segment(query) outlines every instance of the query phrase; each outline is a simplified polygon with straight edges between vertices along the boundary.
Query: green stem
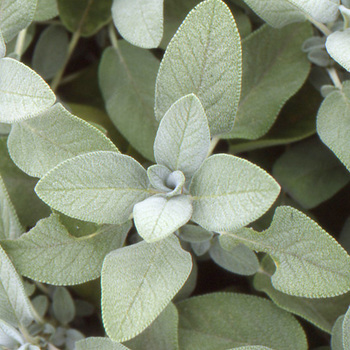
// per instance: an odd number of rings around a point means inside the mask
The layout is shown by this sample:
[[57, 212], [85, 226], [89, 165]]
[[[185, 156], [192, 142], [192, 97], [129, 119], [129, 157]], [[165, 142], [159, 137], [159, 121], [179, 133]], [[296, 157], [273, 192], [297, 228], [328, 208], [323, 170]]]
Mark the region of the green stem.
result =
[[313, 18], [311, 16], [307, 16], [307, 19], [317, 28], [326, 36], [328, 36], [333, 33], [332, 32], [327, 26], [322, 23], [317, 21]]
[[118, 50], [118, 41], [115, 30], [114, 24], [115, 23], [111, 22], [108, 27], [108, 31], [110, 40], [113, 47]]
[[333, 83], [335, 87], [341, 90], [342, 90], [342, 83], [335, 68], [332, 67], [327, 69], [327, 72]]
[[27, 28], [22, 30], [18, 34], [15, 46], [15, 50], [14, 51], [16, 55], [17, 55], [19, 60], [20, 60], [23, 53], [23, 52], [25, 41], [26, 36], [27, 32]]

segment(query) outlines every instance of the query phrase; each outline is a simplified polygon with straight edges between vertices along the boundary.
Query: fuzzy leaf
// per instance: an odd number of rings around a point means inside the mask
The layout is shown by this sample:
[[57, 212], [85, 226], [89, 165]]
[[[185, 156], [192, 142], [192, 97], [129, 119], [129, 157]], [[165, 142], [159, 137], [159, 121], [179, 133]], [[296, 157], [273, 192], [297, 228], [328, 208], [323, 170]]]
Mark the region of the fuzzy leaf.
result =
[[330, 56], [347, 70], [350, 71], [350, 58], [349, 60], [350, 51], [349, 47], [350, 43], [350, 30], [349, 28], [343, 31], [337, 31], [328, 36], [326, 43], [326, 48]]
[[326, 332], [331, 333], [332, 327], [337, 318], [341, 315], [345, 313], [350, 303], [350, 293], [345, 294], [334, 298], [316, 299], [297, 297], [282, 293], [274, 288], [271, 282], [271, 277], [275, 271], [275, 267], [273, 261], [268, 257], [263, 259], [260, 270], [254, 277], [254, 286], [257, 290], [265, 292], [273, 301], [277, 305], [283, 309], [305, 319]]
[[332, 330], [331, 347], [332, 350], [346, 350], [343, 346], [343, 329], [342, 325], [343, 325], [344, 316], [340, 316], [336, 321], [333, 326]]
[[230, 272], [245, 276], [254, 275], [258, 271], [259, 267], [259, 262], [254, 252], [252, 252], [249, 248], [242, 244], [236, 247], [229, 251], [222, 248], [217, 239], [215, 240], [211, 247], [210, 246], [209, 254], [215, 263]]
[[345, 80], [342, 91], [336, 91], [327, 96], [320, 107], [317, 118], [317, 131], [322, 141], [331, 149], [347, 168], [350, 172], [350, 141], [348, 137], [350, 130], [350, 82]]
[[108, 48], [104, 51], [99, 68], [99, 82], [104, 99], [107, 111], [112, 121], [125, 138], [130, 142], [135, 149], [148, 159], [153, 160], [153, 145], [158, 125], [154, 117], [154, 86], [159, 65], [159, 61], [149, 51], [134, 47], [124, 41], [118, 41], [118, 49]]
[[23, 339], [23, 335], [15, 328], [3, 320], [0, 320], [0, 344], [5, 347], [9, 349], [16, 349], [18, 346], [18, 344], [23, 344], [25, 340]]
[[273, 175], [285, 191], [294, 199], [305, 208], [313, 208], [330, 198], [341, 189], [349, 183], [350, 179], [349, 173], [332, 153], [321, 143], [317, 140], [311, 139], [290, 148], [276, 161], [273, 167]]
[[191, 11], [169, 44], [162, 61], [158, 74], [156, 85], [156, 94], [155, 109], [157, 121], [161, 119], [172, 104], [180, 98], [188, 94], [193, 93], [200, 99], [207, 114], [211, 133], [216, 134], [227, 132], [232, 128], [239, 101], [241, 81], [241, 47], [239, 34], [235, 22], [229, 9], [221, 0], [205, 0]]
[[46, 80], [53, 78], [56, 74], [63, 66], [67, 57], [69, 40], [67, 31], [61, 26], [55, 25], [51, 25], [42, 32], [36, 44], [32, 60], [32, 68]]
[[148, 177], [151, 184], [154, 188], [164, 192], [168, 192], [171, 190], [168, 186], [166, 182], [166, 181], [173, 171], [169, 170], [166, 166], [156, 164], [149, 167], [148, 166], [147, 173]]
[[276, 181], [262, 169], [251, 163], [243, 159], [225, 154], [217, 154], [206, 159], [200, 168], [195, 174], [190, 185], [190, 193], [193, 198], [193, 211], [192, 220], [194, 221], [209, 231], [226, 231], [235, 230], [248, 224], [258, 218], [268, 210], [279, 194], [280, 188]]
[[113, 0], [112, 15], [114, 23], [122, 37], [134, 45], [144, 48], [157, 48], [161, 41], [163, 34], [163, 0], [150, 0], [146, 1], [140, 0]]
[[6, 53], [6, 47], [3, 36], [2, 35], [0, 31], [0, 59], [4, 57], [5, 57]]
[[192, 206], [190, 197], [185, 195], [180, 195], [168, 198], [161, 195], [156, 195], [134, 205], [133, 213], [135, 225], [140, 236], [148, 242], [154, 242], [163, 239], [171, 234], [190, 220], [192, 213]]
[[145, 199], [150, 195], [148, 189], [149, 183], [145, 169], [135, 160], [131, 157], [108, 151], [99, 151], [85, 154], [69, 159], [53, 169], [38, 182], [35, 191], [42, 200], [53, 208], [69, 216], [85, 221], [90, 221], [102, 224], [120, 224], [127, 221], [135, 204]]
[[61, 21], [68, 30], [72, 32], [79, 30], [82, 36], [87, 37], [91, 36], [98, 32], [101, 28], [109, 22], [111, 17], [111, 12], [112, 0], [57, 0], [58, 8]]
[[280, 291], [287, 294], [302, 297], [313, 298], [332, 297], [346, 293], [350, 290], [350, 257], [342, 247], [325, 231], [317, 224], [303, 213], [291, 207], [282, 206], [277, 208], [271, 226], [264, 232], [258, 233], [250, 229], [245, 229], [232, 233], [227, 233], [221, 237], [221, 243], [227, 248], [232, 242], [235, 246], [238, 242], [245, 244], [253, 250], [265, 252], [271, 256], [276, 265], [276, 271], [271, 279], [273, 286]]
[[119, 248], [123, 245], [126, 235], [130, 228], [130, 221], [120, 226], [111, 225], [107, 225], [99, 227], [92, 233], [86, 236], [77, 238], [72, 235], [61, 222], [58, 215], [53, 214], [49, 217], [42, 220], [30, 231], [14, 241], [2, 241], [3, 246], [15, 263], [16, 267], [21, 274], [34, 280], [57, 285], [70, 285], [82, 283], [98, 278], [100, 276], [102, 264], [106, 255], [113, 250]]
[[179, 350], [178, 337], [178, 313], [176, 308], [173, 303], [169, 303], [165, 310], [161, 313], [153, 323], [140, 334], [125, 344], [134, 350]]
[[275, 121], [282, 107], [303, 85], [309, 73], [310, 64], [305, 53], [299, 49], [306, 39], [312, 35], [312, 29], [309, 23], [290, 25], [282, 29], [274, 29], [267, 25], [263, 26], [245, 39], [242, 44], [243, 54], [243, 71], [242, 92], [237, 114], [232, 131], [223, 138], [233, 138], [256, 139], [266, 134]]
[[107, 255], [102, 268], [102, 315], [105, 329], [110, 338], [116, 341], [125, 341], [134, 337], [148, 327], [168, 304], [187, 279], [192, 268], [191, 255], [183, 250], [175, 235], [161, 241], [150, 244], [143, 242], [117, 250]]
[[260, 345], [256, 346], [245, 346], [232, 349], [230, 350], [271, 350], [273, 349], [263, 346], [259, 346]]
[[207, 155], [210, 145], [210, 132], [206, 115], [199, 99], [195, 95], [191, 94], [180, 99], [173, 104], [167, 112], [161, 121], [158, 129], [154, 145], [154, 152], [157, 163], [165, 166], [173, 171], [177, 170], [181, 170], [184, 174], [187, 180], [190, 179], [203, 162]]
[[181, 350], [224, 350], [234, 347], [253, 345], [261, 345], [280, 350], [298, 349], [303, 350], [307, 349], [306, 337], [299, 323], [288, 313], [280, 309], [268, 300], [255, 296], [232, 293], [213, 293], [207, 295], [191, 298], [177, 304], [179, 315], [179, 342]]
[[76, 344], [76, 350], [128, 350], [130, 349], [121, 344], [113, 341], [107, 338], [97, 337], [91, 337], [83, 340], [78, 341]]
[[[23, 29], [28, 27], [31, 23], [33, 19], [36, 10], [37, 0], [0, 0], [0, 30], [6, 42], [8, 42], [12, 39]], [[0, 76], [4, 76], [1, 73]]]
[[37, 5], [35, 14], [34, 19], [34, 21], [45, 21], [53, 18], [57, 16], [58, 14], [57, 0], [37, 0]]
[[90, 124], [79, 118], [71, 115], [61, 104], [57, 104], [39, 116], [13, 125], [8, 141], [8, 145], [10, 156], [18, 167], [31, 176], [41, 177], [57, 165], [67, 159], [72, 158], [80, 154], [96, 151], [113, 151], [118, 152], [118, 150], [110, 140], [101, 132]]
[[203, 227], [192, 225], [193, 224], [189, 224], [184, 226], [180, 229], [180, 232], [179, 237], [183, 240], [187, 242], [194, 243], [201, 243], [206, 241], [210, 241], [213, 236], [213, 233], [202, 228]]
[[0, 247], [0, 319], [5, 321], [16, 327], [27, 326], [35, 319], [33, 308], [26, 294], [22, 281], [2, 247]]
[[19, 237], [24, 231], [24, 230], [20, 223], [15, 209], [12, 203], [1, 175], [0, 176], [0, 239], [14, 239]]
[[11, 58], [4, 58], [0, 60], [0, 74], [1, 78], [0, 83], [0, 107], [0, 122], [12, 123], [33, 117], [52, 106], [56, 99], [54, 94], [42, 78], [27, 66]]
[[74, 301], [72, 297], [66, 288], [62, 287], [56, 288], [52, 298], [52, 307], [55, 317], [60, 323], [64, 325], [68, 325], [74, 319], [75, 315], [75, 308]]
[[343, 321], [342, 330], [342, 335], [343, 345], [344, 349], [350, 349], [350, 306], [345, 314]]

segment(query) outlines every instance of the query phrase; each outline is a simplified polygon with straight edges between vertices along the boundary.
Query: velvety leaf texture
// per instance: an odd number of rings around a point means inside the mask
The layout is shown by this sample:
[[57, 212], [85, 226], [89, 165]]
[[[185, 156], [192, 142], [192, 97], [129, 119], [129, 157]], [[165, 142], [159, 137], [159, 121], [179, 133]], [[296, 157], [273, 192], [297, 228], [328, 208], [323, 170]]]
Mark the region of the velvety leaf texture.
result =
[[164, 240], [150, 244], [143, 242], [114, 251], [107, 256], [104, 262], [102, 270], [102, 315], [105, 329], [110, 338], [116, 341], [126, 341], [140, 333], [154, 321], [186, 281], [190, 273], [192, 266], [191, 255], [182, 249], [177, 238], [172, 236]]
[[191, 94], [180, 99], [172, 105], [163, 118], [160, 123], [154, 145], [155, 158], [158, 164], [164, 165], [172, 171], [181, 170], [184, 174], [187, 180], [190, 179], [203, 162], [207, 155], [210, 144], [210, 132], [206, 115], [200, 101], [195, 95]]
[[113, 0], [112, 15], [114, 23], [122, 37], [134, 45], [144, 48], [156, 48], [160, 44], [163, 34], [163, 0], [150, 0], [146, 1], [140, 0]]
[[76, 350], [128, 350], [130, 349], [121, 344], [113, 341], [107, 338], [95, 337], [90, 337], [80, 341], [76, 343]]
[[276, 181], [268, 174], [263, 170], [255, 165], [243, 159], [225, 154], [217, 154], [206, 159], [200, 168], [195, 174], [190, 185], [190, 191], [193, 201], [193, 211], [192, 220], [194, 221], [209, 231], [226, 231], [235, 230], [248, 224], [258, 218], [268, 210], [279, 194], [280, 188]]
[[60, 221], [59, 215], [53, 214], [48, 218], [42, 219], [35, 227], [15, 241], [2, 241], [2, 245], [14, 262], [16, 267], [21, 274], [37, 281], [58, 285], [72, 285], [81, 283], [98, 278], [100, 275], [103, 261], [106, 255], [113, 250], [121, 247], [125, 240], [126, 235], [130, 228], [130, 221], [120, 226], [114, 225], [106, 225], [99, 227], [96, 231], [89, 235], [77, 238], [70, 234], [66, 228]]
[[239, 34], [234, 20], [227, 6], [220, 0], [206, 0], [198, 5], [189, 14], [169, 44], [162, 61], [158, 74], [156, 85], [155, 111], [157, 120], [161, 119], [172, 104], [180, 98], [188, 94], [193, 93], [200, 99], [207, 114], [211, 133], [218, 134], [229, 131], [232, 127], [237, 108], [240, 95], [241, 77], [241, 47]]
[[34, 21], [45, 21], [57, 16], [58, 14], [57, 0], [38, 0], [37, 2], [36, 13], [35, 11]]
[[0, 60], [0, 74], [1, 78], [0, 83], [0, 89], [2, 92], [0, 95], [0, 122], [8, 123], [12, 123], [33, 117], [52, 106], [55, 101], [56, 97], [49, 87], [41, 77], [27, 66], [11, 58], [4, 58]]
[[350, 71], [350, 58], [349, 60], [350, 50], [349, 48], [350, 44], [350, 29], [347, 29], [343, 31], [337, 31], [333, 33], [327, 37], [326, 46], [327, 51], [331, 57], [341, 65], [347, 70]]
[[6, 47], [3, 36], [2, 35], [0, 31], [0, 59], [4, 57], [6, 53]]
[[42, 114], [32, 119], [14, 124], [8, 139], [8, 146], [10, 155], [12, 159], [18, 167], [31, 176], [41, 177], [57, 165], [67, 159], [72, 158], [80, 154], [96, 151], [113, 151], [118, 152], [118, 150], [110, 140], [100, 131], [90, 124], [68, 112], [61, 104], [56, 104]]
[[349, 349], [350, 347], [350, 307], [345, 314], [342, 327], [342, 335], [343, 345], [344, 349]]
[[234, 347], [260, 345], [274, 349], [285, 350], [293, 349], [306, 350], [307, 344], [304, 332], [299, 324], [292, 316], [269, 301], [259, 297], [233, 293], [213, 293], [207, 295], [191, 298], [182, 302], [177, 305], [179, 313], [179, 342], [181, 350], [225, 350]]
[[72, 297], [66, 288], [62, 287], [58, 287], [53, 294], [52, 301], [52, 308], [56, 318], [62, 324], [66, 325], [74, 319], [75, 315], [75, 308], [74, 301]]
[[276, 271], [271, 279], [273, 286], [280, 291], [291, 295], [310, 298], [332, 297], [346, 293], [350, 290], [350, 257], [334, 238], [325, 231], [317, 224], [303, 213], [293, 208], [281, 206], [277, 208], [270, 228], [260, 234], [250, 229], [246, 229], [225, 235], [221, 238], [221, 244], [233, 239], [235, 245], [237, 241], [245, 244], [253, 250], [266, 252], [272, 257], [276, 266]]
[[131, 157], [108, 151], [98, 151], [84, 154], [67, 160], [53, 169], [39, 181], [35, 189], [37, 194], [42, 200], [53, 208], [69, 216], [82, 220], [95, 222], [101, 224], [120, 224], [126, 222], [131, 214], [135, 204], [145, 199], [150, 195], [148, 187], [149, 183], [145, 169], [135, 160]]

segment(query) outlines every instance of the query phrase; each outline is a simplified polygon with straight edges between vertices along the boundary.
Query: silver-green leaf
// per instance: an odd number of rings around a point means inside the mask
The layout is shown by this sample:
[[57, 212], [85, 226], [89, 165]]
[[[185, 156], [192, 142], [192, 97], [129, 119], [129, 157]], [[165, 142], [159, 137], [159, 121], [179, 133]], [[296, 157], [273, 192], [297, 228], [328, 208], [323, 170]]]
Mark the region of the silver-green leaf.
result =
[[55, 317], [60, 323], [64, 325], [68, 325], [74, 319], [75, 315], [75, 308], [74, 301], [72, 297], [67, 289], [63, 287], [57, 287], [54, 292], [52, 298], [52, 309]]
[[121, 344], [113, 341], [107, 338], [97, 337], [91, 337], [83, 340], [78, 341], [75, 346], [76, 346], [75, 350], [128, 350], [130, 349]]
[[182, 249], [176, 236], [171, 236], [166, 239], [152, 244], [143, 242], [117, 250], [107, 255], [102, 268], [102, 315], [105, 329], [110, 338], [116, 341], [125, 341], [134, 337], [150, 325], [168, 304], [188, 278], [192, 267], [191, 255]]
[[114, 144], [100, 131], [90, 124], [68, 112], [61, 104], [56, 104], [52, 107], [37, 117], [28, 120], [13, 124], [8, 140], [8, 147], [11, 158], [19, 168], [31, 176], [41, 177], [57, 165], [67, 159], [72, 158], [80, 154], [96, 151], [118, 151]]
[[35, 191], [42, 200], [53, 208], [69, 216], [82, 220], [95, 222], [101, 224], [121, 224], [128, 220], [132, 212], [134, 205], [150, 196], [149, 185], [146, 171], [134, 158], [109, 151], [98, 151], [77, 156], [61, 163], [44, 176], [37, 184]]
[[58, 14], [57, 0], [37, 0], [36, 13], [35, 11], [34, 21], [45, 21], [57, 16]]
[[349, 60], [350, 51], [349, 47], [350, 43], [350, 30], [349, 28], [343, 31], [337, 31], [329, 35], [326, 42], [326, 48], [330, 56], [347, 70], [350, 71], [350, 58]]
[[193, 93], [199, 98], [207, 114], [211, 133], [216, 134], [227, 132], [232, 128], [239, 101], [241, 86], [241, 48], [240, 37], [233, 17], [228, 7], [220, 0], [205, 0], [191, 11], [169, 44], [162, 61], [158, 74], [156, 85], [156, 94], [155, 109], [157, 121], [161, 119], [172, 104], [180, 98], [188, 94]]
[[112, 7], [112, 16], [114, 23], [122, 37], [134, 45], [144, 48], [157, 48], [162, 40], [163, 32], [163, 0], [150, 0], [146, 1], [140, 0], [114, 0]]
[[6, 53], [6, 47], [4, 39], [0, 31], [0, 59], [4, 57], [5, 57]]
[[242, 227], [257, 219], [267, 211], [276, 199], [279, 193], [280, 188], [276, 181], [267, 173], [263, 170], [255, 165], [243, 159], [225, 154], [219, 154], [207, 158], [193, 177], [190, 187], [190, 193], [193, 199], [193, 211], [192, 220], [194, 221], [209, 231], [232, 231]]
[[0, 61], [0, 74], [1, 78], [0, 83], [0, 122], [8, 123], [12, 123], [33, 117], [52, 106], [56, 99], [55, 95], [47, 84], [38, 74], [22, 63], [10, 58], [2, 58]]
[[154, 152], [157, 163], [165, 166], [171, 170], [181, 170], [184, 174], [187, 180], [190, 179], [203, 162], [207, 155], [210, 144], [210, 132], [206, 115], [199, 99], [195, 95], [191, 94], [180, 99], [173, 104], [167, 112], [161, 121], [158, 129], [154, 145]]

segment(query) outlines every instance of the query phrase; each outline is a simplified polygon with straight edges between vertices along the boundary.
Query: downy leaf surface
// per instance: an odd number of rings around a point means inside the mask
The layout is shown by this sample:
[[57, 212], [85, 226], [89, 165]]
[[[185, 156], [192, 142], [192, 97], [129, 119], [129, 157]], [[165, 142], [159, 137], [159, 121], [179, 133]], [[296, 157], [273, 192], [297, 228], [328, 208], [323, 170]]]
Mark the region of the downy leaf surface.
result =
[[271, 279], [273, 285], [277, 290], [290, 295], [309, 298], [317, 298], [332, 297], [346, 293], [350, 290], [350, 257], [334, 238], [325, 231], [315, 222], [301, 212], [291, 207], [283, 206], [277, 208], [271, 226], [264, 232], [258, 233], [249, 228], [225, 234], [220, 238], [221, 244], [227, 248], [240, 242], [256, 251], [268, 253], [274, 261], [276, 266], [276, 270]]
[[8, 139], [8, 147], [11, 158], [19, 168], [31, 176], [41, 177], [57, 165], [67, 159], [72, 158], [78, 155], [94, 151], [112, 151], [119, 152], [112, 142], [100, 131], [90, 124], [68, 112], [62, 105], [58, 103], [40, 115], [31, 119], [17, 123], [13, 125]]
[[52, 106], [56, 99], [55, 95], [47, 84], [38, 74], [22, 63], [10, 58], [4, 58], [0, 60], [0, 89], [2, 92], [0, 95], [0, 122], [9, 123], [17, 122], [31, 118]]
[[343, 320], [342, 331], [342, 337], [344, 349], [350, 349], [350, 308], [348, 308], [347, 312], [346, 312]]
[[179, 232], [179, 236], [183, 241], [191, 243], [199, 243], [211, 240], [212, 236], [213, 238], [213, 233], [204, 229], [200, 226], [198, 226], [191, 224], [189, 224], [182, 227]]
[[154, 87], [159, 66], [159, 61], [153, 56], [151, 52], [133, 46], [124, 41], [118, 41], [118, 49], [108, 48], [104, 51], [99, 68], [99, 82], [104, 99], [107, 111], [112, 121], [118, 129], [131, 144], [135, 149], [148, 159], [153, 160], [153, 146], [158, 124], [154, 117]]
[[176, 308], [174, 304], [170, 302], [168, 306], [162, 312], [152, 324], [148, 327], [140, 334], [126, 343], [128, 347], [133, 350], [179, 350], [178, 337], [178, 313]]
[[332, 350], [345, 350], [343, 346], [343, 329], [342, 324], [343, 326], [344, 315], [342, 316], [340, 316], [335, 323], [332, 330], [331, 347]]
[[114, 0], [112, 7], [112, 16], [114, 23], [118, 30], [121, 36], [132, 44], [144, 48], [157, 48], [161, 41], [163, 34], [163, 0], [149, 0], [146, 2], [142, 0]]
[[94, 222], [100, 224], [121, 224], [128, 220], [132, 212], [134, 205], [150, 196], [149, 185], [146, 171], [134, 158], [109, 151], [98, 151], [77, 156], [61, 163], [44, 176], [38, 183], [35, 190], [39, 197], [50, 206], [66, 215], [82, 220]]
[[0, 0], [0, 30], [6, 42], [8, 42], [12, 39], [23, 29], [27, 28], [31, 23], [34, 17], [35, 12], [37, 3], [37, 0]]
[[110, 21], [111, 15], [112, 0], [57, 0], [59, 15], [62, 22], [67, 29], [72, 32], [80, 31], [80, 34], [84, 37], [88, 37], [95, 34], [106, 24]]
[[15, 241], [2, 241], [1, 243], [9, 255], [13, 260], [17, 269], [21, 274], [34, 280], [55, 285], [72, 285], [81, 283], [98, 278], [101, 273], [102, 264], [105, 257], [108, 253], [122, 246], [130, 227], [130, 221], [120, 226], [114, 225], [106, 225], [98, 227], [94, 232], [86, 236], [80, 237], [74, 237], [60, 221], [60, 217], [56, 214], [52, 214], [49, 218], [41, 219], [35, 227]]
[[350, 58], [349, 60], [350, 50], [349, 48], [350, 44], [350, 30], [349, 28], [343, 31], [337, 31], [331, 34], [327, 37], [326, 46], [327, 51], [331, 57], [348, 71], [350, 71]]
[[186, 195], [179, 195], [167, 198], [162, 195], [156, 195], [134, 205], [133, 214], [135, 225], [140, 236], [148, 242], [154, 242], [163, 239], [173, 233], [179, 228], [187, 223], [191, 219], [192, 211], [192, 205], [190, 196]]
[[4, 39], [0, 31], [0, 59], [4, 57], [5, 57], [6, 53], [6, 47]]
[[58, 14], [57, 0], [37, 0], [36, 13], [35, 11], [34, 21], [45, 21], [53, 18], [57, 16]]
[[202, 165], [193, 177], [189, 190], [193, 200], [193, 211], [192, 220], [194, 221], [209, 231], [226, 231], [235, 230], [244, 226], [257, 219], [267, 211], [276, 199], [279, 193], [280, 188], [276, 181], [267, 173], [263, 170], [255, 165], [243, 159], [225, 154], [217, 154], [206, 159]]
[[106, 256], [102, 270], [102, 313], [105, 330], [111, 339], [122, 342], [131, 339], [148, 327], [165, 308], [187, 279], [192, 267], [191, 255], [182, 249], [176, 236], [171, 236], [164, 240], [154, 243], [141, 242], [115, 251]]
[[294, 317], [267, 300], [259, 297], [233, 293], [213, 293], [207, 295], [191, 298], [177, 304], [179, 315], [179, 342], [181, 350], [224, 350], [235, 347], [254, 345], [262, 345], [273, 349], [286, 350], [292, 349], [307, 350], [306, 338], [303, 330]]
[[199, 99], [195, 95], [191, 94], [180, 99], [173, 104], [162, 119], [158, 129], [154, 145], [154, 153], [157, 163], [165, 166], [173, 171], [177, 170], [181, 170], [188, 181], [203, 162], [207, 155], [210, 145], [210, 132], [206, 115]]
[[57, 287], [54, 292], [52, 298], [52, 309], [56, 319], [63, 325], [68, 325], [74, 319], [76, 310], [75, 309], [74, 301], [72, 297], [67, 289], [63, 287]]
[[298, 297], [292, 296], [281, 292], [274, 288], [271, 282], [271, 277], [275, 271], [275, 265], [270, 257], [267, 257], [262, 260], [260, 271], [254, 276], [254, 286], [257, 290], [265, 292], [277, 306], [287, 311], [305, 319], [326, 332], [331, 333], [333, 325], [339, 316], [345, 313], [350, 303], [350, 292], [337, 297], [322, 299], [317, 299]]
[[345, 80], [342, 91], [336, 91], [327, 96], [320, 107], [317, 118], [317, 132], [323, 142], [330, 148], [346, 167], [350, 172], [350, 141], [348, 137], [350, 130], [350, 82]]
[[76, 344], [76, 350], [130, 350], [130, 349], [119, 343], [113, 341], [107, 338], [97, 337], [92, 337], [82, 340], [78, 341]]
[[169, 44], [161, 63], [156, 82], [156, 90], [155, 111], [157, 120], [161, 119], [172, 104], [180, 98], [188, 94], [193, 93], [199, 98], [207, 114], [210, 130], [212, 135], [228, 132], [232, 128], [239, 101], [241, 82], [241, 48], [240, 37], [233, 17], [228, 7], [220, 0], [205, 0], [191, 11]]
[[243, 71], [242, 92], [237, 114], [232, 131], [222, 137], [226, 138], [233, 138], [256, 139], [266, 134], [275, 121], [282, 107], [303, 85], [310, 71], [310, 64], [305, 53], [300, 48], [304, 41], [312, 35], [312, 26], [308, 23], [290, 25], [280, 29], [275, 29], [265, 25], [247, 37], [242, 43], [243, 57]]

